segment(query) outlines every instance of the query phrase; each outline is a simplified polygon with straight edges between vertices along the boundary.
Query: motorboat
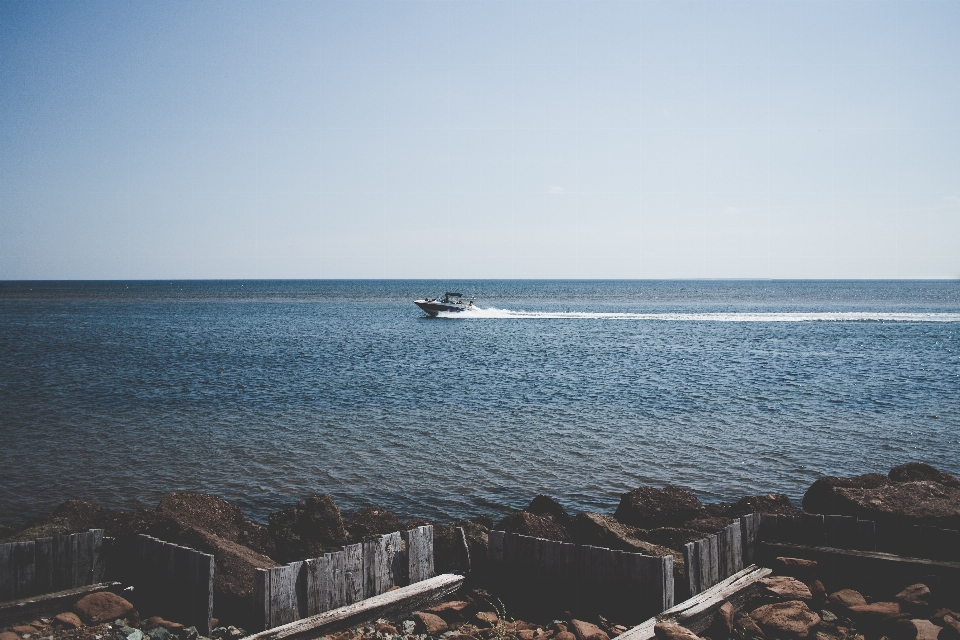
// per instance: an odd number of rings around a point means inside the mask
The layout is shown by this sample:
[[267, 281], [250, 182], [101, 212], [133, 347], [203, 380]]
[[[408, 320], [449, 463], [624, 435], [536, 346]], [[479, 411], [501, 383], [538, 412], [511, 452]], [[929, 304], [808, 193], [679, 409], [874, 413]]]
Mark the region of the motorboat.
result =
[[463, 302], [461, 293], [451, 292], [445, 292], [443, 299], [434, 299], [426, 298], [414, 301], [415, 304], [428, 314], [433, 317], [437, 316], [440, 312], [461, 312], [473, 308], [473, 301], [467, 303]]

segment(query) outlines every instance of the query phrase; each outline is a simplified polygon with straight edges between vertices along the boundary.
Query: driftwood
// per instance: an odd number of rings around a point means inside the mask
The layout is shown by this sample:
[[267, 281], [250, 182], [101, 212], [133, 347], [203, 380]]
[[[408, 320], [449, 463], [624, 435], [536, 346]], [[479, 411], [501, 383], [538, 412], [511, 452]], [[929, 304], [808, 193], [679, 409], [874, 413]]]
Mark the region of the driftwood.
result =
[[697, 633], [704, 631], [711, 623], [716, 610], [726, 601], [731, 600], [736, 607], [739, 594], [744, 594], [748, 589], [762, 578], [768, 576], [773, 570], [752, 565], [715, 585], [654, 617], [647, 620], [617, 637], [617, 640], [650, 640], [654, 638], [654, 628], [657, 623], [663, 621], [672, 621], [682, 625]]
[[464, 577], [452, 574], [444, 574], [342, 607], [274, 628], [249, 636], [244, 640], [307, 640], [383, 618], [391, 618], [407, 615], [456, 591], [463, 585]]

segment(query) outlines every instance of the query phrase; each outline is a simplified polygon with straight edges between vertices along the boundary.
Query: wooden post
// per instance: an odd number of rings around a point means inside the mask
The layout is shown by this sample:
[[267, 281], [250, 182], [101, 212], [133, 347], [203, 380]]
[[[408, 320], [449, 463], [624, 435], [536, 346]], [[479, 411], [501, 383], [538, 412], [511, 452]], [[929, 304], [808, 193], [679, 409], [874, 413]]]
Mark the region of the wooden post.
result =
[[407, 550], [407, 560], [408, 568], [406, 572], [410, 584], [432, 578], [434, 574], [434, 538], [432, 525], [417, 528], [403, 533], [403, 538], [406, 542]]
[[377, 540], [366, 542], [363, 546], [364, 588], [364, 597], [371, 597], [379, 594], [400, 583], [402, 578], [402, 537], [398, 531], [381, 537]]
[[254, 609], [253, 614], [254, 624], [254, 628], [260, 631], [266, 630], [273, 627], [270, 615], [270, 605], [271, 601], [270, 586], [270, 572], [266, 569], [256, 568], [254, 572], [253, 598], [254, 602]]
[[684, 551], [685, 566], [687, 575], [689, 594], [692, 597], [700, 592], [699, 581], [699, 556], [695, 542], [690, 542], [685, 544]]
[[345, 585], [345, 592], [346, 600], [343, 604], [351, 604], [359, 601], [364, 598], [363, 586], [363, 553], [362, 544], [355, 544], [344, 547], [344, 568], [343, 572]]
[[14, 548], [14, 543], [7, 543], [5, 544], [0, 544], [0, 602], [15, 599], [15, 589]]

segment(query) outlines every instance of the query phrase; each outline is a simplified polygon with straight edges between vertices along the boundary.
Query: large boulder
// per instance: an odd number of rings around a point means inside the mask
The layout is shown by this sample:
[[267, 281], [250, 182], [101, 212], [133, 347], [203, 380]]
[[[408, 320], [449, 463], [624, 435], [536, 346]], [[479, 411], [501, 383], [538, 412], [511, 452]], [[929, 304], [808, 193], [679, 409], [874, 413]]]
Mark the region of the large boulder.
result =
[[574, 518], [571, 528], [573, 535], [573, 540], [576, 544], [596, 546], [657, 556], [675, 555], [675, 563], [678, 559], [674, 550], [645, 540], [648, 531], [626, 525], [621, 522], [614, 517], [600, 514], [588, 513], [583, 513]]
[[559, 503], [551, 497], [541, 494], [535, 497], [524, 511], [538, 515], [550, 515], [559, 523], [564, 526], [568, 526], [572, 519]]
[[158, 506], [157, 511], [174, 519], [186, 526], [208, 532], [226, 540], [246, 546], [262, 554], [269, 555], [273, 551], [266, 527], [245, 518], [241, 509], [214, 495], [197, 493], [177, 492], [164, 497]]
[[394, 532], [406, 530], [406, 525], [395, 514], [381, 507], [375, 506], [362, 509], [343, 518], [343, 523], [352, 544]]
[[827, 477], [817, 480], [806, 492], [802, 503], [807, 512], [838, 515], [852, 515], [882, 523], [928, 525], [951, 529], [960, 528], [960, 479], [921, 463], [913, 463], [892, 469], [889, 477], [875, 474], [846, 478]]
[[50, 518], [33, 522], [19, 531], [10, 531], [6, 536], [0, 535], [5, 542], [22, 541], [30, 541], [35, 539], [75, 533], [81, 533], [93, 528], [105, 528], [112, 513], [98, 504], [81, 500], [70, 500], [63, 503], [56, 508]]
[[495, 525], [494, 530], [504, 531], [539, 538], [564, 542], [570, 542], [570, 535], [567, 529], [549, 514], [539, 515], [524, 511], [517, 511], [507, 516]]
[[282, 563], [318, 557], [324, 553], [336, 551], [348, 543], [347, 534], [340, 511], [329, 495], [318, 495], [299, 502], [293, 507], [270, 514], [268, 528], [275, 547], [274, 559]]
[[683, 527], [687, 522], [711, 517], [701, 502], [690, 492], [675, 486], [666, 486], [662, 490], [644, 485], [622, 495], [619, 505], [615, 513], [615, 518], [622, 523], [631, 526], [647, 529], [663, 527]]
[[134, 606], [127, 600], [111, 592], [104, 591], [87, 595], [76, 602], [73, 607], [73, 612], [86, 622], [93, 623], [123, 618], [133, 610]]

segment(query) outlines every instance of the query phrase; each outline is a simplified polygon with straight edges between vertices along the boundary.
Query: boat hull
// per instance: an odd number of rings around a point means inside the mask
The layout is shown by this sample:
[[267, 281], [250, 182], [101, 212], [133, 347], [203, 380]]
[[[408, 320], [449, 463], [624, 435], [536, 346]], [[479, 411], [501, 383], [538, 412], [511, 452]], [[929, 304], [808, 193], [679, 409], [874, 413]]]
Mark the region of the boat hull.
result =
[[417, 300], [413, 302], [426, 313], [433, 317], [437, 316], [441, 312], [461, 312], [465, 310], [465, 305], [439, 302], [429, 302], [425, 300]]

